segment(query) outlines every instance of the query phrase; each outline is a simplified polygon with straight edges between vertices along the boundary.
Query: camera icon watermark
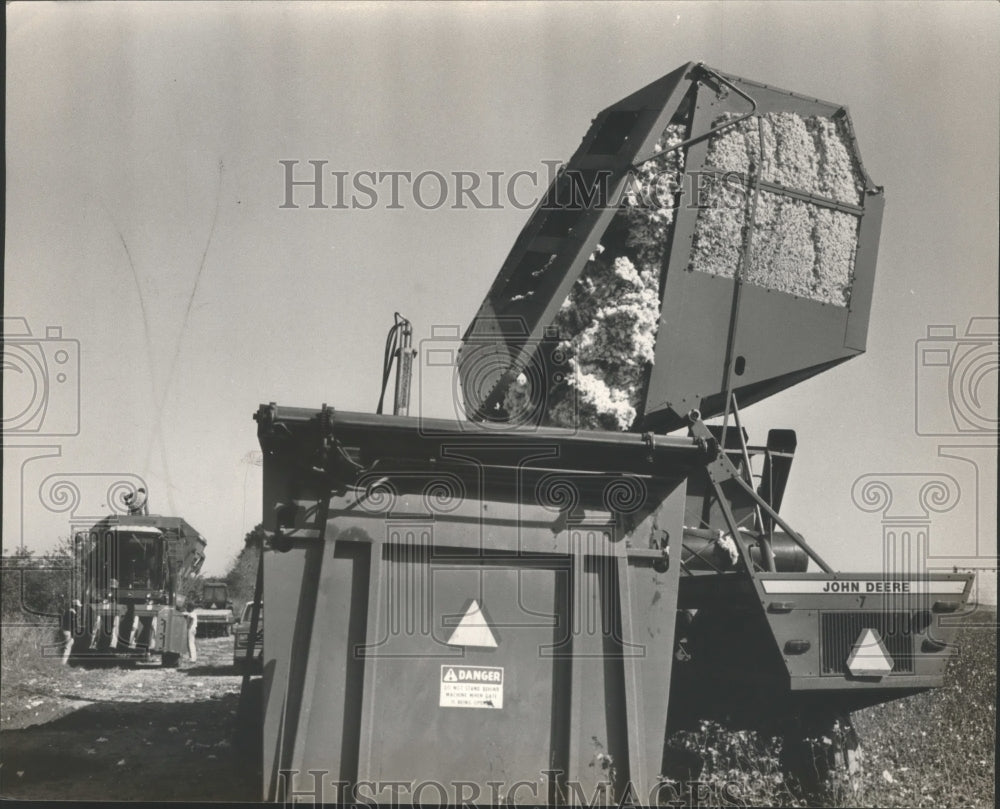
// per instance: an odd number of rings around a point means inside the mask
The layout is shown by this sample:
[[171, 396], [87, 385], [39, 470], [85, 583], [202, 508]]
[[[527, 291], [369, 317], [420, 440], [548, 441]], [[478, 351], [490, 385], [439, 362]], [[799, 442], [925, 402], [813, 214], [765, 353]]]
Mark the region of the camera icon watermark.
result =
[[69, 436], [78, 435], [80, 427], [80, 341], [63, 338], [61, 326], [47, 326], [44, 337], [34, 336], [25, 317], [3, 317], [2, 346], [4, 397], [3, 431], [5, 435]]
[[[990, 588], [988, 580], [996, 565], [996, 556], [987, 556], [977, 541], [978, 528], [972, 530], [971, 542], [965, 548], [955, 545], [956, 525], [974, 515], [979, 503], [979, 492], [964, 488], [956, 477], [942, 472], [887, 472], [865, 474], [855, 480], [851, 493], [853, 503], [860, 511], [880, 514], [882, 530], [882, 574], [888, 577], [901, 577], [930, 584], [935, 573], [976, 572], [970, 597], [969, 615], [981, 604], [996, 605], [995, 585]], [[926, 610], [932, 607], [926, 593], [907, 595], [904, 599], [913, 610]]]
[[[22, 514], [35, 515], [43, 511], [65, 515], [70, 545], [54, 553], [36, 557], [22, 552], [3, 556], [4, 596], [11, 611], [4, 623], [10, 626], [10, 615], [20, 614], [31, 624], [33, 617], [59, 617], [53, 610], [54, 598], [57, 594], [87, 600], [88, 594], [101, 588], [92, 586], [87, 574], [86, 550], [92, 545], [96, 526], [111, 515], [123, 516], [129, 512], [124, 496], [146, 485], [142, 477], [129, 473], [55, 473], [43, 479], [37, 489], [37, 502], [21, 502]], [[27, 524], [21, 523], [22, 534], [37, 535], [45, 529], [40, 525], [33, 525], [29, 515]]]
[[[464, 341], [458, 326], [433, 326], [430, 339], [421, 340], [418, 349], [418, 394], [421, 406], [421, 433], [437, 434], [433, 420], [422, 417], [432, 390], [450, 390], [452, 411], [449, 415], [460, 429], [474, 432], [489, 431], [522, 430], [543, 425], [553, 402], [553, 390], [563, 388], [559, 406], [575, 408], [575, 390], [568, 382], [572, 372], [566, 351], [560, 344], [560, 335], [554, 327], [547, 328], [540, 339], [531, 340], [523, 318], [496, 318], [489, 325], [505, 337], [500, 341], [496, 333], [467, 335]], [[564, 414], [559, 423], [576, 423]]]
[[111, 515], [126, 515], [129, 511], [129, 496], [141, 489], [145, 490], [148, 485], [142, 477], [133, 473], [71, 472], [50, 474], [39, 484], [38, 498], [41, 505], [50, 512], [67, 514], [71, 525], [75, 527], [87, 527]]
[[954, 325], [928, 325], [927, 336], [916, 342], [915, 372], [916, 378], [915, 423], [917, 434], [925, 436], [951, 436], [990, 433], [995, 434], [1000, 423], [997, 410], [998, 342], [1000, 334], [1000, 319], [992, 317], [971, 317], [963, 335], [959, 336]]
[[59, 605], [75, 594], [76, 568], [72, 557], [51, 555], [37, 556], [0, 556], [0, 574], [4, 607], [2, 625], [4, 629], [16, 627], [36, 627], [41, 623], [54, 622], [59, 616]]
[[[607, 641], [624, 657], [644, 658], [646, 646], [628, 641], [611, 617], [618, 596], [616, 555], [638, 523], [654, 514], [657, 502], [640, 476], [591, 474], [582, 482], [571, 472], [523, 470], [515, 482], [510, 464], [495, 470], [473, 456], [483, 445], [456, 441], [443, 456], [466, 461], [465, 471], [378, 468], [361, 476], [342, 500], [332, 502], [328, 517], [365, 518], [369, 534], [375, 538], [384, 524], [384, 563], [378, 624], [371, 641], [354, 649], [359, 656], [394, 658], [463, 657], [465, 648], [495, 648], [505, 634], [514, 632], [539, 659], [557, 657], [574, 643], [574, 657], [608, 656]], [[481, 569], [469, 568], [469, 558], [491, 557], [497, 550], [497, 529], [502, 526], [507, 540], [502, 558], [494, 558]], [[491, 500], [488, 494], [501, 488], [492, 481], [514, 485], [513, 497]], [[554, 547], [550, 537], [562, 533], [566, 540]]]

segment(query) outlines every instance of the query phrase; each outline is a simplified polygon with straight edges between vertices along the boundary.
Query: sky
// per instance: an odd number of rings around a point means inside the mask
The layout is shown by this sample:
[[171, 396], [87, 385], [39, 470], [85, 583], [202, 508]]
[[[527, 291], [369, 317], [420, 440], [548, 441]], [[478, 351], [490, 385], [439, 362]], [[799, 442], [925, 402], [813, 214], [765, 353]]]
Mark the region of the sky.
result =
[[[121, 484], [147, 486], [153, 512], [183, 516], [209, 540], [205, 572], [222, 574], [261, 515], [261, 474], [253, 413], [261, 402], [373, 412], [378, 398], [384, 337], [397, 309], [413, 322], [418, 347], [440, 326], [466, 328], [530, 212], [516, 206], [455, 209], [454, 193], [439, 207], [433, 175], [421, 188], [422, 208], [411, 186], [371, 207], [309, 207], [312, 191], [297, 186], [287, 207], [284, 160], [305, 180], [317, 160], [330, 172], [440, 172], [452, 186], [453, 172], [537, 172], [538, 186], [522, 175], [519, 197], [541, 192], [548, 161], [568, 160], [598, 111], [688, 61], [849, 106], [867, 172], [887, 191], [867, 353], [742, 412], [752, 442], [763, 442], [770, 427], [795, 428], [799, 446], [782, 513], [837, 570], [882, 570], [884, 532], [904, 523], [929, 530], [930, 567], [996, 567], [997, 203], [1000, 106], [1000, 11], [995, 3], [757, 3], [753, 2], [457, 4], [96, 3], [7, 5], [3, 547], [45, 550], [74, 525], [106, 513]], [[454, 413], [450, 381], [421, 376], [412, 412], [441, 417]], [[862, 496], [873, 479], [894, 493], [888, 508]], [[325, 204], [336, 202], [336, 187], [325, 181]]]

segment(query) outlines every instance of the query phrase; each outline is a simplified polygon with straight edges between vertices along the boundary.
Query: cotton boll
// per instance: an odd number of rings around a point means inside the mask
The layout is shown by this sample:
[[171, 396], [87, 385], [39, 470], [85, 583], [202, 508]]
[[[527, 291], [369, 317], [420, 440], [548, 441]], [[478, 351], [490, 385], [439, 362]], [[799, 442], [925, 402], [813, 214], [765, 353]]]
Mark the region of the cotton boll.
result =
[[689, 268], [726, 277], [733, 277], [739, 264], [743, 236], [746, 202], [746, 191], [717, 180], [709, 182], [702, 199], [703, 206], [699, 212]]
[[582, 372], [575, 361], [570, 361], [574, 372], [571, 378], [579, 394], [579, 400], [582, 404], [591, 406], [598, 416], [610, 420], [615, 429], [624, 430], [628, 429], [635, 417], [636, 412], [629, 400], [628, 392], [608, 386], [604, 380], [595, 375]]
[[807, 189], [819, 187], [817, 154], [814, 142], [805, 120], [799, 116], [792, 113], [777, 113], [770, 118], [774, 139], [773, 149], [765, 156], [764, 177], [781, 185], [794, 188]]
[[503, 409], [507, 412], [509, 420], [516, 423], [525, 421], [530, 415], [535, 405], [532, 394], [532, 390], [527, 376], [522, 372], [509, 386], [504, 394]]
[[[749, 259], [742, 276], [747, 283], [835, 305], [848, 304], [857, 242], [857, 219], [852, 215], [798, 199], [761, 191], [757, 197]], [[711, 139], [707, 155], [708, 165], [749, 175], [751, 165], [758, 165], [765, 180], [810, 194], [857, 205], [863, 188], [842, 124], [829, 119], [780, 112], [743, 120]], [[730, 277], [735, 274], [746, 238], [745, 221], [753, 202], [749, 187], [739, 192], [718, 182], [709, 186], [698, 219], [689, 269]], [[721, 127], [736, 117], [726, 113], [713, 124]]]
[[684, 140], [685, 128], [679, 125], [672, 124], [665, 129], [657, 144], [657, 153], [670, 150], [664, 157], [641, 165], [629, 183], [623, 202], [623, 209], [628, 226], [624, 247], [631, 250], [641, 266], [655, 266], [658, 272], [665, 250], [667, 238], [674, 221], [676, 195], [680, 189], [680, 181], [683, 168], [684, 152], [676, 147]]
[[660, 307], [659, 288], [662, 259], [674, 218], [675, 197], [679, 189], [684, 155], [677, 147], [686, 134], [685, 126], [669, 125], [663, 132], [655, 150], [664, 156], [640, 166], [628, 184], [620, 210], [561, 307], [553, 323], [563, 339], [559, 346], [568, 359], [569, 372], [564, 381], [551, 387], [546, 404], [546, 422], [551, 424], [589, 429], [628, 430], [635, 418], [646, 372], [653, 359]]
[[[749, 174], [751, 165], [763, 163], [763, 178], [782, 185], [851, 204], [859, 204], [863, 190], [863, 185], [848, 143], [848, 135], [842, 123], [828, 118], [814, 116], [806, 118], [790, 112], [776, 112], [744, 119], [722, 131], [711, 139], [707, 156], [707, 164], [722, 171]], [[736, 113], [725, 113], [713, 122], [713, 127], [722, 127], [739, 117]], [[764, 131], [764, 147], [761, 153], [759, 129]]]
[[815, 249], [810, 206], [800, 201], [761, 192], [756, 211], [756, 227], [751, 248], [751, 260], [745, 279], [748, 283], [812, 298]]
[[857, 241], [858, 219], [852, 215], [844, 212], [822, 209], [816, 212], [816, 259], [815, 272], [817, 279], [818, 288], [824, 292], [830, 303], [843, 306], [849, 302], [850, 290], [853, 277]]
[[[747, 127], [739, 128], [735, 126], [724, 130], [710, 140], [707, 164], [724, 172], [749, 173], [751, 154], [757, 155], [756, 141], [756, 132], [752, 135], [753, 143], [748, 143], [749, 133]], [[735, 116], [727, 113], [715, 121], [713, 126], [718, 127], [731, 121]]]
[[[687, 136], [686, 125], [672, 124], [665, 129], [654, 150], [658, 157], [638, 167], [630, 178], [619, 210], [554, 319], [569, 372], [547, 391], [545, 417], [548, 424], [589, 429], [622, 430], [630, 428], [641, 406], [647, 374], [654, 359], [660, 312], [660, 281], [665, 252], [675, 220], [675, 205], [684, 168], [685, 152], [677, 147]], [[753, 168], [771, 183], [844, 203], [859, 204], [864, 187], [842, 122], [780, 111], [744, 119], [727, 127], [738, 115], [725, 113], [712, 124], [720, 130], [709, 139], [706, 165], [735, 176], [710, 180], [702, 190], [688, 269], [733, 278], [740, 265], [753, 196], [739, 176], [749, 177]], [[859, 222], [854, 215], [781, 194], [761, 191], [757, 199], [749, 259], [742, 272], [747, 283], [839, 306], [849, 303]]]
[[853, 204], [859, 204], [864, 190], [863, 184], [855, 169], [854, 160], [847, 146], [846, 134], [837, 123], [829, 119], [813, 118], [807, 122], [811, 130], [819, 157], [818, 186], [815, 193], [833, 198], [838, 201]]

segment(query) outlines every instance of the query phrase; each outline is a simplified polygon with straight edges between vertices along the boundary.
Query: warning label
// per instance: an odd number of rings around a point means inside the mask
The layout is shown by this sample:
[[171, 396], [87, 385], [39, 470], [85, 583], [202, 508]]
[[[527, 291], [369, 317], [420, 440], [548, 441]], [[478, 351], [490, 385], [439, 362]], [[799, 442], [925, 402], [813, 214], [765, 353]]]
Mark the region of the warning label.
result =
[[439, 707], [503, 709], [503, 675], [504, 671], [502, 667], [478, 667], [442, 665]]

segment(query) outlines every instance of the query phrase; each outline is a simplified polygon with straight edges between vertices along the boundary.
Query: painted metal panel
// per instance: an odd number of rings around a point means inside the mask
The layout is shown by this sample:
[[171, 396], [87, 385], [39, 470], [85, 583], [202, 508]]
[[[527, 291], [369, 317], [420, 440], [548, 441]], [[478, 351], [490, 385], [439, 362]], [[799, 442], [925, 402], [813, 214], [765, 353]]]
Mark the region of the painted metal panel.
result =
[[[773, 635], [788, 672], [792, 691], [811, 690], [839, 691], [850, 700], [850, 693], [937, 686], [943, 685], [946, 665], [954, 651], [952, 645], [959, 628], [951, 613], [939, 613], [942, 603], [950, 610], [960, 611], [971, 591], [972, 574], [928, 574], [917, 577], [871, 574], [804, 574], [759, 574], [753, 581]], [[853, 646], [867, 629], [876, 630], [895, 659], [891, 672], [882, 677], [852, 676], [846, 665]], [[803, 651], [801, 641], [810, 642]]]
[[[334, 799], [333, 782], [342, 781], [379, 801], [392, 799], [391, 781], [424, 786], [423, 800], [440, 800], [436, 782], [453, 791], [458, 780], [476, 786], [475, 803], [556, 803], [609, 795], [611, 767], [617, 779], [630, 779], [637, 789], [653, 789], [662, 764], [680, 570], [653, 541], [663, 534], [681, 535], [685, 486], [677, 482], [678, 470], [637, 459], [639, 468], [661, 474], [633, 477], [625, 466], [616, 473], [538, 470], [518, 465], [518, 459], [539, 458], [538, 442], [510, 443], [504, 448], [454, 444], [447, 464], [386, 470], [369, 486], [334, 487], [327, 502], [297, 450], [265, 455], [265, 510], [270, 549], [265, 552], [264, 598], [269, 610], [264, 646], [264, 795], [281, 800], [298, 793], [315, 797], [317, 771], [328, 799]], [[474, 602], [496, 644], [455, 643], [456, 631]], [[443, 677], [453, 667], [457, 679], [486, 671], [502, 678], [499, 692], [444, 684]], [[498, 705], [455, 704], [484, 693]], [[447, 793], [447, 800], [469, 799], [468, 791]]]
[[[870, 309], [882, 207], [881, 193], [859, 168], [868, 183], [862, 206], [857, 207], [860, 230], [849, 307], [835, 306], [691, 269], [690, 264], [701, 212], [692, 195], [677, 208], [673, 239], [665, 267], [660, 324], [644, 410], [646, 429], [674, 429], [688, 410], [698, 409], [704, 418], [723, 413], [729, 365], [742, 357], [732, 381], [735, 394], [742, 405], [758, 401], [862, 352]], [[845, 108], [732, 76], [725, 77], [753, 98], [755, 116], [775, 112], [792, 112], [803, 116], [846, 117]], [[722, 114], [744, 114], [752, 110], [746, 100], [735, 93], [721, 94], [707, 82], [698, 87], [691, 132], [695, 135], [711, 131]], [[686, 188], [698, 188], [697, 178], [712, 172], [707, 138], [689, 147], [685, 162]], [[764, 184], [782, 196], [796, 196], [794, 190]], [[751, 180], [743, 178], [748, 194], [753, 193]], [[744, 216], [744, 211], [734, 211], [733, 216]], [[860, 168], [860, 156], [856, 151], [854, 156]], [[744, 230], [744, 240], [753, 238]]]

